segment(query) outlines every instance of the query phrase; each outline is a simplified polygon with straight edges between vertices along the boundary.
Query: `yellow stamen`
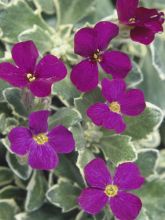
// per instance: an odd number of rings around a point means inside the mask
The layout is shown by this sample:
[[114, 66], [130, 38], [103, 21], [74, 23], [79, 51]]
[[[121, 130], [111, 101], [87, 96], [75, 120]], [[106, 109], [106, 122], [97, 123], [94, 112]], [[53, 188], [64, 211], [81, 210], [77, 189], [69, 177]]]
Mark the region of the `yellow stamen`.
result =
[[130, 25], [131, 24], [136, 22], [136, 19], [134, 18], [130, 18], [129, 21]]
[[121, 108], [119, 103], [115, 101], [111, 103], [110, 102], [109, 108], [112, 112], [119, 113], [120, 113]]
[[110, 184], [106, 186], [104, 193], [109, 197], [113, 197], [117, 195], [118, 191], [118, 187], [116, 185], [112, 185]]
[[36, 80], [36, 78], [33, 74], [29, 73], [26, 75], [26, 76], [29, 82], [32, 82]]
[[93, 55], [92, 59], [97, 62], [101, 62], [102, 60], [100, 53], [100, 52], [97, 48], [97, 50]]
[[45, 134], [41, 133], [35, 136], [33, 136], [33, 139], [38, 143], [36, 144], [42, 145], [47, 142], [48, 142], [48, 138]]

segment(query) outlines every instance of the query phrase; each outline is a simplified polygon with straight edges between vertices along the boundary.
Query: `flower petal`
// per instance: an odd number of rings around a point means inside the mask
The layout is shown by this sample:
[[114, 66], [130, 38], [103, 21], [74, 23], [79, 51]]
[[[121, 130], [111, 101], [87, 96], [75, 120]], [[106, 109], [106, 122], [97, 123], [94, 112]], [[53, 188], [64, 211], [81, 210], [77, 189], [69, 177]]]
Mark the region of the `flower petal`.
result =
[[134, 18], [135, 16], [136, 10], [138, 6], [139, 0], [117, 0], [116, 7], [118, 15], [119, 20], [123, 23], [127, 23], [128, 22], [130, 18]]
[[141, 176], [140, 171], [138, 167], [135, 163], [128, 162], [126, 163], [120, 164], [117, 168], [114, 177], [114, 184], [115, 184], [122, 190], [132, 190], [140, 188], [141, 186], [144, 182], [144, 178]]
[[87, 188], [83, 190], [78, 199], [78, 202], [81, 208], [82, 209], [86, 212], [90, 214], [94, 215], [98, 213], [103, 209], [106, 204], [108, 200], [108, 198], [103, 191], [103, 190], [96, 189], [92, 188]]
[[143, 27], [135, 27], [135, 28], [131, 30], [130, 35], [132, 40], [143, 44], [146, 45], [150, 44], [154, 39], [155, 35], [155, 33], [151, 30], [149, 28]]
[[35, 67], [36, 61], [38, 57], [39, 56], [38, 51], [33, 41], [23, 41], [25, 42], [16, 43], [12, 49], [12, 56], [17, 66], [18, 66], [26, 71], [26, 73], [33, 73]]
[[105, 119], [106, 121], [107, 116], [109, 113], [109, 109], [107, 105], [103, 103], [98, 103], [91, 105], [87, 110], [87, 114], [90, 119], [91, 117], [91, 119], [93, 122], [94, 123], [99, 126], [101, 126], [103, 123]]
[[102, 56], [102, 61], [100, 63], [105, 72], [112, 75], [114, 79], [115, 78], [125, 78], [131, 69], [132, 68], [132, 64], [130, 59], [129, 56], [122, 52], [116, 51], [106, 51]]
[[94, 28], [95, 34], [95, 38], [96, 38], [95, 40], [97, 45], [97, 49], [99, 49], [101, 51], [105, 50], [108, 46], [108, 45], [112, 39], [118, 35], [119, 31], [119, 29], [117, 25], [111, 22], [106, 21], [102, 21], [102, 22], [97, 23]]
[[131, 89], [121, 96], [120, 101], [119, 100], [121, 107], [121, 111], [122, 113], [130, 116], [134, 116], [138, 115], [144, 111], [146, 105], [145, 102], [144, 94], [141, 90], [137, 89]]
[[100, 158], [97, 158], [91, 161], [85, 166], [84, 170], [85, 178], [88, 184], [92, 187], [100, 188], [101, 189], [105, 190], [105, 187], [112, 182], [110, 172], [107, 167], [105, 161]]
[[45, 97], [50, 95], [51, 94], [51, 90], [52, 82], [51, 80], [41, 79], [37, 79], [39, 80], [36, 80], [30, 83], [29, 84], [28, 86], [31, 91], [35, 96], [40, 97]]
[[16, 67], [10, 63], [5, 62], [0, 64], [0, 78], [6, 81], [11, 84], [11, 85], [16, 86], [21, 88], [27, 85], [28, 82], [27, 81], [25, 77], [25, 73], [19, 68]]
[[55, 168], [58, 164], [59, 160], [57, 155], [53, 148], [48, 144], [50, 143], [46, 143], [43, 145], [39, 145], [34, 142], [32, 146], [31, 144], [31, 147], [29, 155], [28, 162], [33, 169], [44, 170], [50, 170]]
[[15, 153], [19, 155], [24, 155], [28, 153], [32, 140], [32, 135], [29, 129], [28, 129], [24, 127], [15, 127], [17, 128], [13, 128], [10, 132], [8, 136], [9, 140], [11, 144], [11, 150]]
[[50, 112], [46, 110], [42, 110], [40, 111], [32, 112], [29, 116], [29, 126], [31, 130], [33, 133], [34, 134], [44, 133], [48, 131], [48, 117], [50, 113]]
[[58, 126], [54, 128], [48, 133], [49, 143], [54, 149], [57, 153], [69, 153], [73, 151], [75, 147], [75, 142], [72, 134], [68, 129], [61, 125]]
[[95, 36], [93, 28], [86, 27], [81, 29], [75, 34], [74, 41], [74, 49], [75, 53], [81, 55], [79, 56], [87, 57], [91, 56], [97, 50], [97, 46], [95, 42]]
[[98, 82], [98, 69], [97, 64], [89, 61], [87, 60], [83, 60], [85, 61], [81, 61], [80, 63], [73, 67], [71, 74], [71, 80], [73, 84], [77, 87], [77, 89], [83, 92], [85, 92], [89, 91], [93, 89], [97, 86]]
[[101, 83], [102, 85], [102, 94], [106, 100], [108, 100], [110, 102], [114, 101], [118, 101], [125, 91], [126, 89], [126, 84], [124, 80], [120, 79], [110, 80], [106, 78], [104, 78]]
[[56, 57], [52, 55], [46, 55], [41, 59], [36, 68], [36, 72], [35, 76], [41, 78], [53, 78], [54, 83], [56, 81], [62, 80], [66, 76], [67, 72], [67, 70], [64, 64], [61, 60]]
[[132, 194], [124, 192], [119, 192], [117, 196], [111, 198], [110, 201], [110, 206], [114, 215], [119, 219], [124, 220], [135, 220], [139, 213], [142, 207], [142, 203], [140, 199], [136, 196]]
[[124, 131], [126, 128], [126, 124], [125, 124], [121, 115], [113, 112], [109, 112], [109, 116], [108, 114], [107, 118], [105, 118], [103, 125], [106, 129], [115, 130], [116, 133], [120, 133], [124, 132]]

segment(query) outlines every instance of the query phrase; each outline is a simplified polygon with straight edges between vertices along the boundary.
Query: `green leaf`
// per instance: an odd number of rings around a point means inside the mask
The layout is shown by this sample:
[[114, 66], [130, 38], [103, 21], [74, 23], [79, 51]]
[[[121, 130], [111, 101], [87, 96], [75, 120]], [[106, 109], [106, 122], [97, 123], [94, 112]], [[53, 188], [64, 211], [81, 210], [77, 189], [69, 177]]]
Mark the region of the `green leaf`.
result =
[[[3, 36], [2, 37], [3, 41], [10, 42], [8, 43], [13, 43], [18, 41], [17, 36], [22, 32], [28, 29], [29, 29], [35, 24], [41, 27], [45, 30], [48, 30], [49, 28], [47, 24], [43, 21], [39, 15], [35, 14], [31, 8], [30, 8], [26, 2], [27, 1], [18, 0], [17, 1], [13, 1], [4, 8], [4, 10], [1, 10], [0, 17], [1, 28], [3, 32]], [[15, 19], [18, 18], [20, 19]]]
[[12, 171], [8, 168], [6, 167], [0, 166], [0, 186], [2, 186], [8, 184], [12, 182], [14, 178]]
[[85, 148], [86, 143], [84, 137], [84, 131], [80, 123], [76, 125], [72, 127], [71, 126], [71, 131], [72, 133], [76, 144], [75, 145], [77, 150], [81, 150]]
[[9, 85], [9, 84], [2, 80], [0, 80], [0, 101], [3, 101], [2, 91], [10, 86]]
[[27, 165], [27, 161], [26, 163], [23, 163], [22, 159], [17, 157], [15, 154], [10, 154], [12, 153], [7, 152], [6, 156], [6, 160], [10, 168], [14, 173], [16, 175], [20, 178], [24, 180], [30, 179], [29, 178], [32, 172], [32, 169]]
[[165, 36], [164, 38], [159, 36], [157, 36], [154, 41], [152, 45], [151, 43], [150, 49], [151, 47], [152, 59], [153, 64], [159, 75], [162, 80], [165, 80], [165, 65], [164, 58], [163, 54], [164, 56], [165, 46]]
[[88, 1], [90, 0], [72, 0], [68, 1], [64, 0], [54, 0], [58, 20], [58, 24], [74, 24], [80, 21], [84, 18], [91, 14], [94, 10], [94, 8], [93, 7], [96, 1], [94, 0]]
[[75, 106], [81, 114], [84, 119], [86, 119], [87, 118], [86, 111], [89, 107], [91, 105], [97, 102], [105, 102], [105, 101], [102, 96], [101, 93], [100, 89], [98, 88], [96, 88], [96, 89], [88, 93], [86, 93], [79, 97], [74, 99]]
[[43, 54], [51, 50], [53, 46], [53, 39], [51, 37], [50, 33], [46, 30], [45, 30], [40, 27], [36, 25], [33, 26], [33, 27], [24, 31], [19, 34], [18, 39], [20, 41], [24, 41], [31, 40], [36, 44], [37, 48], [40, 52], [42, 54]]
[[14, 214], [15, 215], [17, 213], [18, 209], [18, 207], [13, 199], [3, 199], [1, 200], [0, 201], [0, 219], [3, 220], [15, 220]]
[[155, 130], [159, 127], [163, 119], [163, 114], [161, 110], [161, 109], [156, 106], [151, 104], [152, 103], [147, 103], [147, 106], [143, 113], [141, 115], [134, 117], [125, 117], [125, 121], [127, 125], [127, 130], [123, 133], [130, 136], [134, 139], [132, 140], [137, 140], [141, 139], [146, 138], [146, 136]]
[[22, 101], [22, 91], [16, 88], [8, 88], [4, 90], [3, 93], [5, 99], [8, 103], [12, 110], [14, 115], [19, 116], [26, 117], [28, 116], [28, 112]]
[[53, 204], [58, 207], [62, 208], [62, 212], [68, 212], [78, 207], [77, 200], [77, 198], [80, 194], [80, 189], [78, 188], [69, 181], [65, 180], [66, 181], [62, 180], [59, 179], [58, 184], [55, 185], [51, 187], [48, 191], [46, 195], [49, 202]]
[[60, 155], [60, 162], [58, 166], [55, 170], [54, 173], [59, 177], [63, 177], [67, 179], [68, 179], [74, 183], [77, 183], [79, 186], [84, 187], [84, 184], [83, 179], [78, 168], [75, 164], [77, 159], [77, 157], [75, 153], [73, 153], [71, 154], [66, 156], [64, 155]]
[[138, 194], [142, 200], [143, 204], [143, 206], [145, 209], [149, 220], [160, 220], [164, 219], [165, 213], [165, 203], [164, 196], [163, 196], [165, 193], [165, 181], [163, 181], [158, 179], [150, 182], [147, 182], [142, 189], [138, 190]]
[[78, 215], [77, 215], [75, 220], [95, 220], [95, 217], [86, 213], [82, 211], [81, 212], [80, 211]]
[[143, 176], [147, 177], [151, 175], [155, 174], [156, 167], [158, 160], [159, 152], [158, 150], [150, 149], [143, 149], [138, 151], [138, 158], [136, 162], [138, 165], [141, 171]]
[[133, 63], [133, 67], [131, 71], [126, 78], [126, 83], [130, 86], [128, 87], [133, 87], [139, 84], [143, 81], [143, 75], [141, 70], [139, 66], [134, 62]]
[[47, 188], [47, 183], [45, 178], [42, 173], [43, 172], [35, 171], [27, 187], [27, 196], [25, 202], [25, 210], [29, 212], [39, 209], [43, 204], [44, 203], [45, 195]]
[[60, 125], [64, 125], [66, 127], [70, 127], [75, 125], [79, 123], [82, 119], [80, 114], [76, 109], [70, 108], [60, 108], [56, 113], [49, 117], [49, 127], [52, 128], [55, 126]]
[[122, 162], [135, 160], [137, 156], [135, 151], [133, 143], [131, 141], [131, 137], [124, 135], [110, 135], [112, 136], [103, 137], [100, 142], [99, 145], [99, 147], [103, 152], [105, 156], [106, 160], [109, 160], [116, 165], [117, 165]]
[[39, 11], [40, 12], [44, 12], [48, 14], [51, 14], [55, 13], [55, 9], [54, 2], [53, 0], [46, 0], [48, 1], [42, 0], [33, 0], [34, 3]]

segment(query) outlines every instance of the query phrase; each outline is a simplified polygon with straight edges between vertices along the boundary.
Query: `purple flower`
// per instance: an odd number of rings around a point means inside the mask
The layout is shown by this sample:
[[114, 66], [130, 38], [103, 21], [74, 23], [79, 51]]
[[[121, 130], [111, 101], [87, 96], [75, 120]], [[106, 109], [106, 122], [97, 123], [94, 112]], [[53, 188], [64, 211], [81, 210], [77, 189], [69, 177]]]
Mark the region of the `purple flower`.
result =
[[0, 78], [6, 81], [12, 85], [21, 88], [28, 87], [35, 96], [42, 97], [48, 96], [51, 92], [51, 85], [55, 82], [62, 80], [66, 76], [67, 72], [66, 68], [62, 61], [56, 57], [52, 55], [46, 55], [40, 60], [38, 64], [35, 64], [39, 56], [38, 50], [32, 41], [24, 41], [26, 42], [21, 42], [14, 45], [12, 49], [12, 57], [15, 62], [15, 65], [7, 62], [0, 63]]
[[71, 132], [63, 126], [61, 125], [53, 128], [52, 130], [48, 131], [48, 124], [47, 122], [49, 114], [49, 111], [45, 110], [42, 110], [37, 112], [32, 112], [29, 117], [29, 128], [23, 127], [17, 127], [12, 129], [9, 134], [9, 139], [11, 143], [11, 150], [18, 155], [22, 156], [24, 155], [28, 156], [28, 162], [32, 168], [36, 169], [47, 170], [53, 169], [57, 166], [59, 161], [57, 153], [70, 153], [75, 148], [75, 143]]
[[75, 53], [85, 58], [85, 59], [75, 66], [73, 68], [71, 74], [71, 80], [78, 90], [85, 92], [89, 91], [93, 89], [97, 86], [99, 78], [98, 73], [98, 67], [97, 63], [99, 63], [105, 72], [112, 75], [114, 79], [115, 78], [124, 78], [128, 73], [132, 67], [131, 61], [127, 55], [121, 52], [117, 51], [108, 51], [106, 50], [110, 41], [118, 35], [119, 30], [118, 26], [110, 22], [103, 21], [96, 24], [94, 28], [86, 27], [79, 30], [76, 34], [74, 40], [74, 47]]
[[150, 9], [142, 7], [138, 7], [139, 0], [117, 0], [116, 8], [117, 8], [118, 15], [120, 22], [124, 24], [129, 26], [131, 30], [130, 33], [131, 39], [134, 41], [139, 42], [146, 45], [150, 44], [154, 39], [156, 33], [164, 31], [163, 30], [164, 16], [164, 12], [159, 12], [155, 9]]
[[87, 112], [88, 118], [89, 116], [95, 125], [99, 126], [103, 126], [103, 127], [108, 129], [112, 129], [116, 131], [116, 133], [120, 133], [124, 131], [126, 128], [126, 124], [125, 124], [123, 119], [123, 115], [134, 116], [136, 116], [143, 112], [145, 108], [145, 104], [144, 95], [142, 91], [138, 89], [134, 89], [126, 90], [126, 84], [123, 79], [118, 79], [110, 80], [106, 78], [102, 80], [102, 94], [105, 99], [106, 99], [106, 103], [96, 103], [88, 108]]
[[113, 179], [105, 163], [102, 159], [98, 158], [93, 160], [87, 164], [84, 170], [86, 180], [90, 187], [84, 189], [78, 199], [78, 203], [83, 210], [88, 213], [94, 215], [100, 212], [104, 207], [108, 203], [114, 214], [118, 219], [123, 220], [134, 220], [138, 215], [141, 209], [142, 205], [141, 200], [136, 196], [132, 194], [127, 192], [128, 191], [137, 189], [141, 187], [144, 182], [144, 178], [140, 174], [138, 166], [134, 163], [129, 162], [125, 163], [119, 165], [116, 170]]

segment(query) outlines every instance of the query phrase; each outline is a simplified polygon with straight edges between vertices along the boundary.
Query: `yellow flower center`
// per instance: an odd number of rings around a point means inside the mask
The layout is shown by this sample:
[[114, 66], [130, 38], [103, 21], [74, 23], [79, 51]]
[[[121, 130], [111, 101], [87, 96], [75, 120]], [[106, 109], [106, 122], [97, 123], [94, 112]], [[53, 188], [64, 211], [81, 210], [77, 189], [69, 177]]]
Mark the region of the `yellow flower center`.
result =
[[112, 112], [119, 113], [120, 113], [121, 108], [119, 103], [115, 101], [111, 103], [110, 102], [109, 108]]
[[33, 74], [29, 73], [26, 75], [26, 76], [29, 82], [32, 82], [36, 80], [36, 78]]
[[130, 18], [129, 21], [130, 24], [132, 24], [136, 22], [136, 19], [134, 18]]
[[110, 184], [106, 186], [104, 193], [109, 197], [113, 197], [117, 195], [118, 191], [118, 187], [116, 185], [112, 185]]
[[33, 136], [33, 139], [38, 143], [36, 144], [42, 145], [47, 142], [48, 142], [48, 138], [45, 134], [41, 133], [35, 136]]
[[100, 52], [97, 48], [97, 50], [93, 55], [92, 60], [94, 60], [96, 62], [101, 62], [102, 60], [100, 53]]

